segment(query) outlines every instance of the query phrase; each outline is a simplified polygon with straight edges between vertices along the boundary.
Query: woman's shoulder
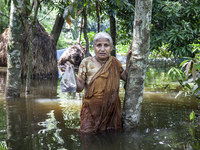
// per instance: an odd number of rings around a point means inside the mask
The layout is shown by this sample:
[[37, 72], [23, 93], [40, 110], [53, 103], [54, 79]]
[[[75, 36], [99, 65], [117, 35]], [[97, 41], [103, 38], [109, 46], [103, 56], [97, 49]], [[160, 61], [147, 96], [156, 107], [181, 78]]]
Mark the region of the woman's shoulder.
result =
[[87, 57], [83, 59], [82, 62], [83, 63], [85, 63], [91, 61], [92, 57]]
[[111, 56], [113, 60], [114, 59], [117, 63], [117, 64], [122, 65], [120, 61], [114, 56]]

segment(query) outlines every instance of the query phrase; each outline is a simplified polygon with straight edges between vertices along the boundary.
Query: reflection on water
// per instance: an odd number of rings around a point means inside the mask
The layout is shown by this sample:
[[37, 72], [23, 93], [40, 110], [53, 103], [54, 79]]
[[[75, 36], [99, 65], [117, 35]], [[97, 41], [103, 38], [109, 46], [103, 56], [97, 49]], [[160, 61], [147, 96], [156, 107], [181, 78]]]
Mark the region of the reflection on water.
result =
[[[189, 115], [192, 110], [198, 110], [198, 105], [196, 97], [180, 97], [176, 99], [174, 98], [180, 88], [176, 82], [171, 82], [163, 71], [149, 69], [147, 73], [145, 85], [144, 99], [142, 109], [141, 120], [139, 126], [134, 129], [118, 131], [110, 131], [101, 133], [94, 135], [79, 134], [78, 130], [80, 123], [81, 94], [68, 94], [60, 92], [59, 84], [57, 80], [36, 80], [31, 83], [31, 96], [25, 97], [23, 93], [21, 97], [22, 98], [5, 100], [4, 96], [5, 82], [5, 73], [0, 72], [1, 83], [0, 90], [0, 149], [6, 148], [10, 149], [23, 150], [60, 149], [77, 150], [81, 149], [88, 150], [142, 150], [182, 149], [200, 149], [199, 143], [200, 135], [199, 126], [192, 125], [189, 120]], [[24, 83], [21, 90], [24, 91]], [[123, 97], [123, 92], [120, 97]]]
[[76, 130], [79, 126], [79, 118], [80, 102], [75, 102], [71, 101], [70, 100], [68, 104], [64, 105], [59, 100], [55, 99], [39, 98], [23, 99], [22, 98], [17, 100], [7, 100], [6, 104], [7, 106], [7, 143], [9, 148], [16, 149], [56, 149], [63, 146], [67, 143], [67, 146], [72, 148], [78, 146], [80, 144], [73, 144], [74, 139], [78, 136]]

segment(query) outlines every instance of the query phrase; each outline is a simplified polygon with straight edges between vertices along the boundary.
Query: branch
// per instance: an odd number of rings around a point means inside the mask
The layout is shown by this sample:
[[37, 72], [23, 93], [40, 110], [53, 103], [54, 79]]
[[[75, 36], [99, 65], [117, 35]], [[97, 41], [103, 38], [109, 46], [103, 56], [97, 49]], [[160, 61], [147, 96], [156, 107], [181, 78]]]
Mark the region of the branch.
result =
[[9, 16], [6, 15], [2, 12], [0, 12], [0, 15], [4, 16], [9, 19]]
[[22, 15], [20, 10], [16, 5], [16, 9], [18, 13], [22, 24], [24, 28], [28, 38], [31, 43], [30, 39], [30, 35], [29, 34], [27, 25], [25, 23]]
[[83, 12], [83, 8], [80, 8], [82, 9], [78, 11], [77, 16], [78, 16]]
[[52, 8], [43, 18], [38, 21], [40, 22], [48, 16], [46, 15], [48, 15], [52, 12], [54, 8]]

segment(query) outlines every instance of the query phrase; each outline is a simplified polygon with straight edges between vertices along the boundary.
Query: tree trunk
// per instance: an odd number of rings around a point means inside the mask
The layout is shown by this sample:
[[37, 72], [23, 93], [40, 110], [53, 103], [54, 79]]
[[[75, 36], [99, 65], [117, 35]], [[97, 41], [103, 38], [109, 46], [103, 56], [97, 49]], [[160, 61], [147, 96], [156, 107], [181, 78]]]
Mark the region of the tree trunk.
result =
[[98, 5], [98, 0], [94, 1], [96, 2], [96, 8], [97, 22], [97, 31], [100, 32], [100, 24], [99, 11], [98, 7], [99, 3]]
[[9, 38], [7, 46], [7, 79], [6, 92], [6, 96], [7, 98], [12, 97], [20, 97], [21, 79], [21, 66], [22, 46], [22, 42], [23, 44], [22, 37], [22, 24], [20, 20], [20, 14], [22, 11], [23, 7], [22, 3], [23, 5], [24, 0], [17, 0], [18, 4], [18, 6], [17, 7], [14, 3], [14, 0], [11, 0], [10, 22]]
[[51, 32], [51, 35], [54, 40], [55, 47], [56, 46], [61, 32], [64, 22], [63, 15], [59, 13], [58, 14], [56, 17], [56, 20], [54, 24], [53, 28]]
[[115, 17], [112, 15], [110, 15], [110, 34], [112, 38], [113, 42], [113, 48], [111, 52], [112, 57], [113, 56], [116, 56], [116, 24]]
[[28, 70], [26, 80], [26, 94], [29, 94], [30, 92], [30, 85], [31, 79], [32, 69], [33, 53], [33, 42], [35, 27], [37, 15], [39, 6], [39, 2], [40, 1], [36, 0], [34, 2], [35, 9], [34, 7], [34, 17], [31, 24], [31, 30], [32, 28], [31, 34], [29, 46], [30, 50], [29, 48], [28, 61]]
[[81, 21], [79, 29], [79, 33], [78, 42], [80, 45], [82, 31], [83, 18], [83, 16], [81, 16]]
[[85, 42], [86, 40], [86, 51], [85, 56], [88, 57], [89, 57], [89, 43], [87, 33], [87, 19], [86, 10], [86, 6], [83, 10], [84, 24], [84, 29], [83, 27]]
[[31, 8], [32, 10], [30, 3], [31, 5], [30, 0], [25, 0], [23, 4], [23, 9], [22, 16], [27, 19], [29, 18], [27, 17], [29, 17], [31, 13]]
[[130, 59], [130, 63], [128, 69], [129, 72], [127, 82], [125, 96], [123, 111], [122, 117], [123, 119], [123, 127], [126, 128], [133, 128], [137, 126], [140, 120], [141, 109], [142, 105], [143, 97], [143, 93], [145, 78], [146, 68], [148, 61], [149, 50], [150, 44], [150, 32], [151, 24], [152, 4], [152, 0], [136, 0], [135, 3], [135, 15], [133, 31], [133, 32], [132, 55]]

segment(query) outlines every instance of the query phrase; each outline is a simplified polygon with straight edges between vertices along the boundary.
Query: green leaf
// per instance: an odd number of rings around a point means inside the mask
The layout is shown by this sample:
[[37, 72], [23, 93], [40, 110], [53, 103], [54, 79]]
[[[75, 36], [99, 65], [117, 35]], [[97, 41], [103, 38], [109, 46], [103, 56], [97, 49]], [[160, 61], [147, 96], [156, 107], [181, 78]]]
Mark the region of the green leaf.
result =
[[[195, 133], [194, 128], [190, 127], [189, 130], [189, 132], [193, 138], [195, 137]], [[191, 142], [193, 145], [191, 146], [196, 146]], [[197, 147], [197, 149], [198, 149], [198, 148]]]
[[63, 19], [66, 19], [69, 14], [69, 10], [67, 6], [64, 10], [63, 15]]
[[180, 35], [177, 36], [182, 39], [183, 41], [184, 39], [184, 37]]
[[197, 92], [199, 88], [198, 85], [195, 85], [192, 90], [193, 93], [196, 93]]
[[15, 6], [18, 6], [18, 2], [19, 1], [15, 0], [13, 2]]
[[69, 6], [69, 12], [71, 13], [69, 13], [74, 20], [75, 18], [75, 14], [73, 6]]
[[8, 4], [8, 7], [10, 7], [11, 1], [12, 0], [9, 0], [7, 4]]
[[186, 65], [189, 60], [184, 60], [186, 61], [181, 62], [180, 66], [182, 66], [182, 68]]
[[85, 2], [84, 5], [84, 7], [89, 3], [87, 2]]
[[193, 110], [190, 115], [190, 121], [194, 121], [195, 117], [195, 112]]
[[200, 63], [194, 63], [194, 67], [196, 70], [200, 70]]
[[73, 8], [75, 13], [77, 13], [78, 9], [78, 4], [77, 3], [73, 3]]
[[187, 83], [184, 85], [191, 90], [191, 86]]
[[116, 0], [117, 6], [120, 6], [121, 4], [120, 0]]
[[198, 77], [198, 80], [197, 78], [196, 83], [200, 89], [200, 77]]
[[172, 67], [168, 72], [168, 76], [169, 74], [171, 78], [174, 79], [174, 77], [180, 78], [183, 82], [182, 71], [174, 67]]

